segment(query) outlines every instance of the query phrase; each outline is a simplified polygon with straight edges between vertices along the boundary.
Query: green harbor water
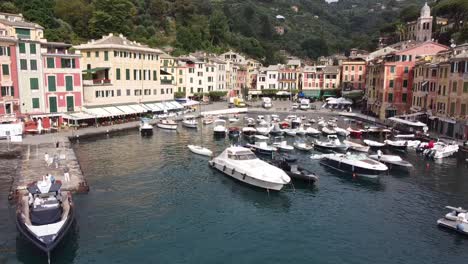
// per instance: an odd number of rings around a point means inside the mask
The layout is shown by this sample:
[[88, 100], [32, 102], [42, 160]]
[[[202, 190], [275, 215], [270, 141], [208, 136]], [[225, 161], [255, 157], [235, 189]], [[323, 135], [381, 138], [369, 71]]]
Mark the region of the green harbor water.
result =
[[[416, 166], [410, 173], [392, 172], [382, 177], [378, 184], [357, 180], [324, 167], [304, 154], [298, 153], [301, 165], [321, 176], [317, 186], [300, 183], [285, 187], [280, 193], [270, 193], [241, 184], [210, 168], [206, 158], [194, 155], [186, 149], [186, 144], [203, 144], [218, 153], [230, 144], [228, 138], [214, 140], [211, 126], [205, 127], [201, 138], [200, 133], [180, 126], [177, 132], [155, 129], [153, 137], [143, 137], [135, 130], [112, 135], [80, 140], [74, 146], [91, 189], [88, 194], [74, 196], [76, 208], [76, 223], [70, 233], [52, 254], [52, 263], [331, 263], [464, 263], [468, 258], [468, 238], [436, 226], [436, 220], [446, 214], [445, 205], [468, 207], [468, 171], [466, 163], [449, 158], [437, 163], [423, 158], [413, 151], [399, 154]], [[0, 165], [0, 263], [47, 263], [46, 256], [21, 237], [15, 228], [14, 207], [7, 200], [11, 171], [8, 160], [1, 160]]]

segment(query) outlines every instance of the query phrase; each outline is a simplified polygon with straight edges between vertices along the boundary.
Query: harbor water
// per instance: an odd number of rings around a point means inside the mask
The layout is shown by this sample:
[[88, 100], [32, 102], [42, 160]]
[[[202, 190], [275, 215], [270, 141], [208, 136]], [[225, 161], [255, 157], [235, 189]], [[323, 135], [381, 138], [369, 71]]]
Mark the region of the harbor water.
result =
[[[204, 127], [203, 138], [198, 132], [180, 126], [178, 131], [165, 131], [155, 128], [153, 137], [141, 137], [137, 130], [79, 140], [74, 146], [83, 171], [91, 188], [88, 194], [74, 196], [77, 215], [75, 226], [51, 256], [52, 263], [360, 263], [464, 263], [468, 258], [468, 238], [437, 227], [436, 220], [447, 212], [445, 205], [468, 207], [468, 171], [466, 163], [450, 158], [437, 162], [425, 159], [412, 151], [401, 155], [416, 166], [410, 173], [391, 172], [376, 183], [359, 180], [321, 166], [318, 160], [311, 160], [308, 155], [298, 153], [300, 165], [321, 176], [317, 186], [300, 183], [285, 187], [280, 193], [270, 193], [241, 184], [210, 168], [207, 158], [191, 154], [185, 145], [202, 143], [219, 154], [230, 143], [228, 138], [214, 139], [211, 126]], [[23, 239], [15, 229], [14, 208], [7, 200], [9, 184], [8, 161], [2, 160], [0, 164], [2, 171], [0, 182], [0, 263], [46, 263], [48, 257]]]

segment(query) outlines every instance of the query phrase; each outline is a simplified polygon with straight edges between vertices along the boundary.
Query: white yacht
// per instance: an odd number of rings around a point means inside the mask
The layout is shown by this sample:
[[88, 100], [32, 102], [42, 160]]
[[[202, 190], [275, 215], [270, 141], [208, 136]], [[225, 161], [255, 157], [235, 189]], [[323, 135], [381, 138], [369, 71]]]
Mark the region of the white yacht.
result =
[[143, 135], [152, 135], [153, 133], [153, 127], [150, 123], [150, 119], [146, 118], [142, 118], [140, 123], [139, 130], [142, 136]]
[[185, 115], [183, 122], [182, 120], [182, 125], [187, 128], [194, 128], [196, 129], [198, 125], [198, 121], [196, 120], [195, 116], [191, 115], [187, 115], [186, 117]]
[[214, 135], [225, 135], [227, 133], [226, 122], [225, 120], [221, 119], [216, 119], [214, 122], [214, 127], [213, 129]]
[[172, 120], [169, 120], [166, 119], [162, 120], [156, 124], [158, 128], [168, 130], [176, 130], [177, 128], [177, 123]]
[[260, 124], [255, 128], [257, 129], [257, 133], [264, 136], [269, 134], [272, 128], [271, 125], [264, 120], [260, 122]]
[[366, 139], [362, 141], [364, 142], [364, 143], [372, 148], [381, 148], [385, 146], [386, 144], [387, 143], [383, 143], [376, 141]]
[[308, 127], [310, 128], [307, 128], [305, 133], [307, 134], [305, 135], [312, 136], [318, 136], [322, 133], [320, 131], [312, 127]]
[[347, 153], [349, 154], [334, 155], [332, 156], [326, 156], [321, 160], [321, 164], [339, 171], [347, 173], [352, 173], [354, 177], [361, 177], [369, 179], [378, 179], [379, 176], [388, 170], [388, 167], [384, 164], [375, 160], [370, 159], [370, 158], [363, 154], [356, 155]]
[[439, 142], [435, 143], [433, 148], [427, 149], [423, 151], [423, 154], [428, 157], [436, 159], [440, 159], [452, 156], [454, 154], [459, 151], [459, 145], [457, 144], [446, 144], [442, 142]]
[[290, 183], [291, 179], [284, 171], [257, 158], [249, 149], [242, 147], [227, 147], [220, 155], [209, 161], [209, 164], [213, 167], [229, 176], [234, 178], [240, 181], [251, 185], [269, 190], [274, 190], [278, 191], [282, 189], [284, 185]]

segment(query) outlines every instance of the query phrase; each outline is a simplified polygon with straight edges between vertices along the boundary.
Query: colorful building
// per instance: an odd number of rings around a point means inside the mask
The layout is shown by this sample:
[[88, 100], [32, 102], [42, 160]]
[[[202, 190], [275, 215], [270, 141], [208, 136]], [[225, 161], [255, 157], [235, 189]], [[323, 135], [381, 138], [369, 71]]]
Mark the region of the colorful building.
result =
[[158, 49], [154, 49], [134, 41], [129, 40], [122, 35], [117, 36], [110, 34], [98, 40], [92, 40], [87, 43], [73, 47], [82, 55], [80, 66], [83, 73], [83, 81], [84, 97], [83, 102], [86, 107], [91, 106], [140, 103], [163, 101], [172, 100], [174, 91], [171, 77], [165, 76], [168, 83], [162, 83], [160, 77], [161, 69], [159, 56], [163, 53]]
[[72, 53], [70, 49], [73, 45], [62, 43], [48, 42], [42, 44], [41, 53], [42, 54], [43, 76], [45, 91], [44, 97], [45, 101], [45, 109], [47, 113], [68, 112], [80, 111], [83, 103], [82, 84], [82, 76], [80, 66], [80, 61], [81, 55]]
[[366, 68], [367, 64], [364, 58], [358, 57], [351, 57], [342, 62], [342, 81], [343, 89], [356, 90], [365, 90], [366, 76]]
[[14, 117], [20, 113], [20, 99], [18, 81], [16, 45], [16, 39], [12, 36], [8, 36], [6, 33], [6, 28], [0, 24], [0, 92], [0, 117]]

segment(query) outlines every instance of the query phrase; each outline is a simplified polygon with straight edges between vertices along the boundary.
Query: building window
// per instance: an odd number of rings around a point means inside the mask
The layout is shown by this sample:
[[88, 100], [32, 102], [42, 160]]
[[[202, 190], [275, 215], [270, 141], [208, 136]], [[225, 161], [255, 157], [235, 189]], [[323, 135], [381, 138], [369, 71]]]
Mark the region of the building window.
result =
[[74, 68], [76, 67], [75, 63], [75, 59], [66, 59], [62, 58], [61, 61], [61, 68]]
[[390, 68], [390, 72], [393, 73], [395, 73], [395, 66], [391, 66]]
[[457, 92], [457, 83], [455, 80], [452, 85], [452, 92]]
[[130, 80], [130, 69], [126, 69], [126, 80]]
[[348, 66], [345, 66], [345, 71], [348, 71]]
[[51, 91], [51, 92], [56, 91], [56, 80], [55, 76], [51, 76], [51, 75], [47, 77], [48, 85], [48, 90]]
[[55, 66], [55, 62], [54, 58], [47, 58], [46, 60], [47, 68], [54, 68]]
[[27, 60], [25, 59], [20, 59], [20, 68], [21, 70], [25, 70], [29, 69], [27, 67]]
[[40, 107], [39, 104], [39, 98], [32, 98], [32, 108], [34, 109], [38, 109]]
[[463, 91], [463, 93], [468, 93], [468, 82], [464, 82]]
[[407, 88], [408, 86], [408, 80], [403, 80], [403, 88]]
[[116, 95], [118, 97], [122, 96], [121, 95], [121, 91], [122, 90], [118, 89]]
[[154, 70], [153, 73], [153, 80], [156, 81], [157, 79], [157, 71]]
[[32, 54], [36, 54], [36, 44], [32, 43], [30, 43], [30, 53]]
[[9, 47], [0, 47], [0, 56], [10, 56], [10, 51]]
[[402, 95], [402, 102], [406, 103], [407, 101], [407, 95], [408, 94], [404, 93]]
[[157, 95], [157, 89], [153, 89], [153, 95]]
[[25, 43], [21, 43], [17, 44], [19, 45], [19, 51], [21, 54], [25, 54], [26, 52], [26, 48]]
[[452, 102], [450, 105], [450, 114], [453, 115], [454, 115], [455, 111], [455, 102]]
[[91, 52], [87, 51], [89, 52], [86, 52], [87, 59], [88, 58], [92, 57], [91, 56]]
[[390, 93], [388, 95], [388, 102], [393, 102], [393, 95], [394, 94]]
[[10, 75], [9, 66], [8, 64], [3, 64], [2, 67], [2, 75], [4, 76], [8, 76]]
[[95, 57], [98, 58], [99, 58], [99, 51], [96, 51], [95, 53]]
[[73, 91], [73, 76], [65, 76], [66, 91]]
[[466, 104], [461, 104], [461, 110], [460, 114], [461, 116], [465, 116], [466, 114]]
[[389, 83], [389, 87], [392, 88], [394, 87], [394, 80], [390, 80]]
[[165, 93], [163, 88], [162, 90], [161, 88], [161, 94], [164, 94]]
[[39, 83], [38, 78], [30, 78], [30, 89], [33, 90], [38, 90], [39, 88]]
[[404, 73], [408, 73], [409, 72], [409, 68], [408, 67], [404, 67]]
[[120, 80], [121, 78], [121, 73], [120, 68], [116, 68], [116, 80]]
[[30, 67], [32, 71], [37, 71], [37, 60], [30, 60]]
[[109, 56], [108, 51], [104, 51], [104, 60], [107, 61], [109, 60]]
[[131, 90], [129, 89], [126, 90], [126, 95], [129, 96], [131, 95]]
[[2, 86], [1, 89], [1, 96], [14, 96], [14, 87], [12, 86]]

